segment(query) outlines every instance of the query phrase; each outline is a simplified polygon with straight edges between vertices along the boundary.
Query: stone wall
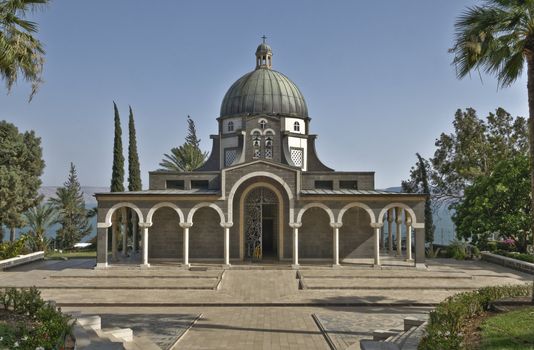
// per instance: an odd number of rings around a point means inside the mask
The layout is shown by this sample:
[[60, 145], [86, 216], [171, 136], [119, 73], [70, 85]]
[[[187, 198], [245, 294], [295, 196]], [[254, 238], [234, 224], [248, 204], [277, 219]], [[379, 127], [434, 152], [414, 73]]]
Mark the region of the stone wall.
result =
[[183, 230], [179, 225], [179, 215], [172, 209], [164, 206], [156, 211], [153, 217], [153, 224], [149, 229], [149, 253], [149, 261], [151, 258], [166, 259], [181, 259], [183, 256]]
[[486, 252], [482, 252], [481, 255], [482, 260], [497, 264], [534, 275], [534, 264], [527, 262], [499, 255]]
[[333, 255], [333, 230], [330, 224], [330, 220], [326, 212], [321, 208], [313, 207], [306, 211], [302, 218], [302, 225], [299, 231], [299, 259], [332, 259]]
[[209, 259], [218, 258], [222, 259], [224, 256], [224, 230], [220, 225], [220, 218], [217, 212], [213, 208], [205, 207], [197, 210], [193, 217], [193, 225], [190, 229], [189, 239], [190, 243], [189, 252], [190, 258], [204, 258]]
[[340, 246], [339, 255], [340, 259], [361, 258], [372, 258], [374, 245], [373, 238], [373, 230], [370, 226], [370, 218], [366, 211], [358, 207], [354, 207], [345, 212], [343, 219], [343, 225], [340, 229], [339, 234], [339, 242]]

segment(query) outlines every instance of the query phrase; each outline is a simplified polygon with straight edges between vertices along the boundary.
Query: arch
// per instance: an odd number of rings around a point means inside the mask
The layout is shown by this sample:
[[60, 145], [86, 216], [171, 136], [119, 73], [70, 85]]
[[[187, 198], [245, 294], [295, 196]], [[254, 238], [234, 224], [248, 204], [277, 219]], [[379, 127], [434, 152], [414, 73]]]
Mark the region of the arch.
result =
[[300, 123], [299, 121], [295, 121], [293, 124], [293, 131], [296, 132], [300, 132]]
[[317, 202], [313, 202], [306, 205], [302, 208], [300, 210], [297, 217], [297, 223], [301, 223], [301, 221], [302, 217], [307, 210], [313, 207], [317, 207], [321, 208], [326, 211], [330, 219], [330, 224], [335, 224], [335, 220], [334, 215], [331, 209], [324, 204], [322, 203]]
[[358, 207], [366, 211], [370, 217], [371, 223], [375, 223], [375, 215], [371, 208], [367, 205], [363, 203], [358, 202], [354, 202], [346, 205], [341, 209], [338, 215], [338, 223], [342, 223], [343, 216], [345, 212], [354, 207]]
[[[232, 187], [229, 193], [228, 198], [228, 220], [231, 224], [233, 221], [233, 202], [235, 194], [240, 185], [246, 181], [254, 177], [266, 177], [271, 179], [279, 183], [283, 187], [285, 191], [288, 196], [289, 202], [289, 219], [292, 224], [294, 217], [294, 198], [291, 189], [287, 183], [280, 177], [274, 174], [268, 172], [262, 171], [256, 171], [248, 174], [240, 178]], [[223, 189], [223, 196], [225, 192]]]
[[224, 214], [221, 208], [215, 204], [206, 202], [202, 202], [197, 204], [189, 211], [187, 218], [187, 222], [191, 224], [193, 224], [192, 220], [195, 212], [199, 209], [205, 207], [209, 207], [215, 210], [219, 215], [220, 219], [221, 219], [220, 224], [222, 227], [225, 223], [225, 219]]
[[169, 207], [173, 209], [178, 214], [180, 219], [180, 223], [182, 223], [186, 220], [184, 220], [184, 215], [182, 211], [178, 206], [173, 203], [169, 202], [162, 202], [155, 205], [151, 208], [150, 209], [147, 215], [146, 222], [148, 223], [152, 223], [152, 218], [155, 212], [160, 208], [165, 207]]
[[385, 214], [389, 209], [397, 207], [405, 209], [408, 212], [412, 219], [412, 225], [416, 225], [417, 221], [415, 213], [412, 208], [411, 208], [407, 205], [403, 203], [397, 202], [393, 203], [391, 203], [385, 206], [381, 211], [379, 215], [377, 223], [378, 222], [379, 223], [383, 222], [384, 216]]
[[272, 136], [276, 135], [275, 131], [271, 128], [268, 128], [264, 130], [263, 134], [267, 136], [272, 135], [274, 135]]
[[233, 132], [234, 130], [234, 123], [233, 121], [229, 121], [227, 125], [227, 131], [229, 132]]
[[255, 128], [251, 130], [250, 135], [258, 135], [258, 133], [261, 137], [262, 133], [261, 129], [257, 128]]
[[272, 191], [276, 196], [278, 200], [278, 231], [279, 235], [278, 246], [278, 251], [279, 259], [283, 259], [284, 255], [284, 223], [285, 225], [284, 216], [284, 204], [282, 194], [277, 187], [269, 183], [265, 182], [257, 182], [252, 184], [244, 190], [241, 196], [239, 208], [240, 212], [241, 222], [239, 226], [239, 255], [241, 260], [245, 259], [244, 258], [244, 247], [245, 243], [244, 238], [245, 225], [244, 218], [244, 208], [245, 200], [249, 193], [254, 189], [263, 187], [268, 189]]
[[121, 202], [114, 205], [110, 208], [106, 214], [105, 219], [105, 224], [109, 227], [112, 225], [111, 220], [113, 214], [118, 208], [127, 207], [135, 211], [139, 218], [139, 223], [144, 223], [143, 216], [141, 211], [137, 206], [132, 203], [128, 202]]

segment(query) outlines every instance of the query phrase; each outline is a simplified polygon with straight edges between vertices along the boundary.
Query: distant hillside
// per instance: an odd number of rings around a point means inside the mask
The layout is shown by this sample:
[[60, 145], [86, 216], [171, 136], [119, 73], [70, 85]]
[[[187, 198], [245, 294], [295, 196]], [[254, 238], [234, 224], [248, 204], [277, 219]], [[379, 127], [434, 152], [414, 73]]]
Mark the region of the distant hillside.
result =
[[[87, 206], [92, 206], [97, 204], [96, 200], [93, 195], [96, 193], [105, 192], [109, 192], [109, 188], [107, 187], [82, 186], [81, 188], [84, 195], [84, 200]], [[50, 198], [55, 197], [56, 189], [57, 191], [58, 186], [44, 186], [39, 189], [40, 194], [44, 195], [44, 200], [46, 201]]]

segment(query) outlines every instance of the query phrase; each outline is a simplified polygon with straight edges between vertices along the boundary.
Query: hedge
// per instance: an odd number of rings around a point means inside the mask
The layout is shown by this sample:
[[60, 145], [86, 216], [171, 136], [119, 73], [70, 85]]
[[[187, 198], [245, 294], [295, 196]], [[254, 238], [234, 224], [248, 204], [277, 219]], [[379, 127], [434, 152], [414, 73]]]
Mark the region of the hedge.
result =
[[469, 320], [489, 309], [491, 303], [500, 299], [514, 297], [530, 295], [532, 287], [529, 283], [522, 285], [512, 285], [489, 287], [482, 288], [474, 291], [460, 293], [452, 296], [446, 299], [437, 306], [436, 309], [430, 312], [428, 324], [426, 328], [425, 334], [420, 343], [418, 350], [456, 350], [464, 349], [464, 337], [463, 330]]

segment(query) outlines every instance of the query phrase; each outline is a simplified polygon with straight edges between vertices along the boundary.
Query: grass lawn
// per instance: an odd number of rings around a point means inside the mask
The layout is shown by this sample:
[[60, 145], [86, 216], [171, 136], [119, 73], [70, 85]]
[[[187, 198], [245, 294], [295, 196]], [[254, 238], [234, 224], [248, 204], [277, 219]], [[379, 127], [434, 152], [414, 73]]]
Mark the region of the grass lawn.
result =
[[51, 252], [46, 254], [45, 258], [48, 259], [61, 259], [68, 258], [66, 259], [81, 258], [96, 258], [96, 251], [72, 251], [64, 252], [60, 253], [56, 251], [57, 252]]
[[488, 350], [507, 349], [521, 350], [526, 349], [534, 349], [534, 307], [527, 307], [522, 309], [511, 311], [488, 318], [481, 325], [481, 336], [480, 349]]

